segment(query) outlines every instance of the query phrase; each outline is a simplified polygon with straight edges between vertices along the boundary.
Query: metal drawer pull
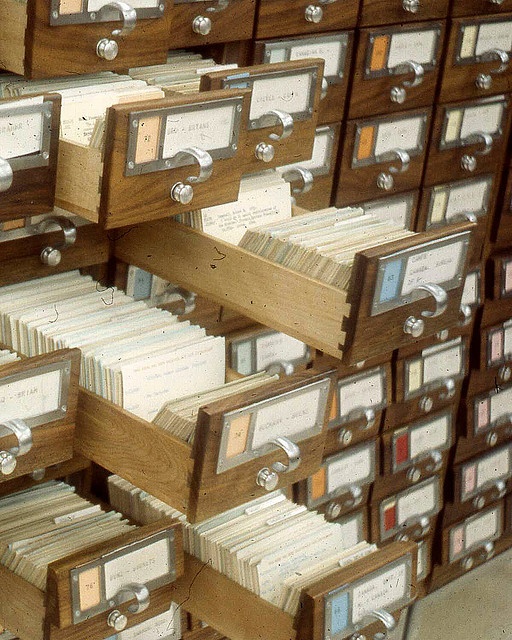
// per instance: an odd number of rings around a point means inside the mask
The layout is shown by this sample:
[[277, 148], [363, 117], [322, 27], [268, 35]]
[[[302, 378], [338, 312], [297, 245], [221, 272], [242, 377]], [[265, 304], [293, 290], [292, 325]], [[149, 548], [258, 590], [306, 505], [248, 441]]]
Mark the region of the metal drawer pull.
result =
[[[137, 11], [127, 3], [120, 0], [116, 0], [102, 6], [99, 11], [106, 9], [116, 9], [120, 14], [123, 21], [123, 26], [119, 29], [113, 29], [111, 36], [116, 37], [123, 37], [132, 32], [136, 25], [137, 21]], [[119, 51], [119, 47], [118, 43], [110, 38], [101, 38], [96, 45], [96, 52], [98, 57], [111, 61], [117, 57]]]
[[313, 174], [308, 170], [301, 167], [296, 167], [283, 172], [282, 177], [286, 182], [292, 183], [299, 180], [302, 182], [302, 186], [292, 187], [292, 195], [301, 195], [310, 191], [313, 185], [314, 179]]
[[476, 156], [486, 155], [489, 154], [492, 149], [493, 143], [493, 139], [491, 135], [485, 132], [477, 132], [462, 141], [466, 145], [475, 144], [481, 142], [485, 143], [482, 149], [474, 151], [473, 154], [464, 154], [461, 158], [461, 165], [462, 169], [469, 172], [473, 172], [477, 166], [477, 161]]
[[448, 302], [448, 296], [446, 291], [439, 285], [430, 283], [426, 283], [418, 286], [415, 290], [420, 290], [425, 291], [433, 297], [436, 304], [436, 308], [435, 311], [431, 311], [425, 310], [420, 313], [424, 317], [437, 317], [443, 314], [446, 310]]
[[343, 503], [348, 507], [353, 506], [357, 506], [362, 503], [363, 497], [363, 492], [361, 486], [354, 485], [349, 488], [349, 492], [351, 495], [351, 497]]
[[496, 60], [500, 62], [499, 67], [490, 71], [490, 73], [479, 73], [475, 80], [475, 84], [479, 89], [486, 90], [490, 89], [492, 85], [492, 74], [500, 74], [505, 72], [508, 67], [510, 59], [509, 55], [505, 50], [497, 49], [492, 49], [483, 53], [481, 57], [481, 62], [488, 62]]
[[297, 445], [287, 438], [283, 436], [280, 436], [270, 441], [270, 443], [282, 449], [286, 454], [288, 458], [288, 466], [279, 461], [273, 463], [272, 468], [279, 473], [288, 473], [297, 469], [301, 462], [300, 449]]
[[40, 259], [43, 264], [50, 266], [56, 266], [61, 262], [62, 256], [62, 252], [75, 244], [77, 237], [77, 229], [75, 224], [69, 219], [63, 216], [51, 216], [43, 220], [32, 229], [35, 233], [40, 234], [45, 232], [49, 226], [54, 225], [60, 228], [64, 235], [64, 241], [54, 246], [47, 246], [41, 252]]
[[401, 86], [394, 86], [390, 91], [390, 97], [391, 101], [402, 105], [405, 101], [407, 96], [406, 88], [415, 87], [421, 84], [424, 78], [424, 66], [414, 61], [406, 61], [394, 67], [393, 71], [397, 74], [406, 74], [411, 72], [414, 73], [414, 80], [406, 80], [402, 81]]
[[488, 542], [484, 544], [481, 551], [481, 555], [484, 560], [488, 560], [492, 558], [494, 555], [495, 551], [495, 547], [493, 542], [492, 541], [488, 541]]
[[[177, 162], [185, 158], [192, 157], [199, 165], [200, 171], [198, 176], [188, 176], [185, 181], [193, 184], [198, 183], [202, 183], [206, 181], [211, 177], [213, 170], [213, 160], [211, 156], [208, 152], [197, 147], [190, 147], [180, 151], [171, 158]], [[194, 194], [193, 187], [189, 184], [180, 181], [171, 186], [170, 195], [173, 200], [181, 204], [188, 204], [192, 201]]]
[[367, 618], [375, 619], [383, 623], [386, 630], [386, 633], [378, 633], [374, 635], [374, 640], [383, 640], [387, 637], [387, 633], [393, 631], [396, 627], [396, 621], [393, 615], [383, 609], [377, 609], [367, 615]]
[[420, 1], [418, 0], [402, 0], [402, 8], [406, 11], [413, 14], [417, 13], [420, 7]]
[[448, 400], [453, 398], [455, 394], [456, 390], [456, 384], [453, 378], [447, 378], [443, 383], [445, 390], [438, 396], [442, 400]]
[[390, 173], [382, 172], [377, 176], [377, 184], [378, 188], [389, 191], [394, 187], [394, 179], [392, 174], [400, 174], [408, 171], [410, 162], [410, 156], [407, 151], [400, 149], [393, 149], [382, 156], [382, 161], [391, 161], [398, 160], [400, 164], [398, 166], [391, 165], [388, 170]]
[[[121, 604], [134, 597], [138, 602], [129, 606], [128, 611], [135, 614], [143, 612], [149, 607], [150, 601], [150, 594], [148, 589], [145, 585], [137, 583], [131, 583], [119, 591], [115, 597], [115, 603]], [[124, 630], [127, 626], [128, 620], [127, 616], [116, 609], [110, 612], [107, 618], [107, 625], [115, 630], [119, 632]]]
[[13, 171], [9, 161], [0, 157], [0, 192], [6, 191], [12, 186], [13, 178]]
[[0, 473], [3, 475], [9, 475], [13, 473], [17, 465], [17, 459], [30, 451], [33, 445], [32, 432], [31, 428], [22, 420], [18, 419], [14, 419], [0, 424], [0, 426], [14, 434], [18, 441], [18, 445], [8, 450], [0, 451]]
[[442, 467], [443, 461], [443, 457], [441, 452], [437, 450], [434, 450], [427, 455], [427, 459], [430, 459], [430, 462], [426, 466], [426, 470], [429, 472], [435, 472], [439, 471]]
[[266, 368], [267, 373], [270, 375], [280, 375], [281, 373], [287, 376], [292, 375], [295, 371], [295, 366], [292, 362], [283, 360], [270, 363]]
[[258, 120], [258, 125], [265, 127], [281, 125], [282, 129], [282, 133], [279, 135], [272, 132], [269, 136], [270, 139], [276, 141], [286, 139], [292, 134], [294, 126], [293, 117], [286, 112], [275, 109], [263, 114]]

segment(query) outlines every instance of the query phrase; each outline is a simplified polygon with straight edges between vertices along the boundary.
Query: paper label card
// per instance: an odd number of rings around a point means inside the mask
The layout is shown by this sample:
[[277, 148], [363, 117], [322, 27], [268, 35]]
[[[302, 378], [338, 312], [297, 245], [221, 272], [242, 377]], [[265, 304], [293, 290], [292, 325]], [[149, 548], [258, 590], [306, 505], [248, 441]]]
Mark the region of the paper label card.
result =
[[333, 458], [326, 459], [327, 477], [327, 491], [330, 496], [341, 489], [346, 489], [353, 485], [357, 486], [371, 482], [375, 476], [375, 446], [373, 442], [360, 447], [352, 453], [348, 454], [341, 454]]
[[268, 77], [252, 77], [252, 86], [253, 90], [249, 118], [254, 123], [253, 128], [257, 128], [256, 121], [271, 110], [280, 110], [294, 116], [294, 120], [310, 117], [310, 110], [313, 106], [316, 82], [313, 78], [311, 69], [299, 72], [281, 74], [268, 74]]
[[438, 484], [438, 479], [427, 482], [406, 494], [398, 497], [398, 524], [402, 525], [411, 521], [423, 515], [429, 515], [435, 512], [437, 508]]
[[457, 186], [453, 186], [449, 189], [447, 207], [446, 205], [445, 219], [449, 221], [462, 216], [468, 213], [473, 213], [478, 216], [488, 213], [487, 211], [490, 187], [491, 180], [487, 179], [472, 181]]
[[501, 126], [505, 109], [505, 103], [501, 101], [478, 106], [471, 107], [467, 107], [463, 110], [463, 114], [460, 137], [463, 141], [473, 134], [480, 132], [485, 132], [494, 135], [498, 135], [501, 130]]
[[499, 22], [485, 23], [479, 26], [477, 42], [476, 40], [475, 56], [479, 56], [490, 50], [497, 49], [507, 52], [512, 52], [512, 21], [503, 21]]
[[295, 44], [291, 49], [289, 60], [294, 60], [310, 58], [321, 58], [325, 60], [324, 71], [324, 75], [326, 79], [339, 78], [343, 76], [343, 72], [345, 59], [346, 42], [339, 39], [333, 39], [316, 42], [312, 41], [304, 44]]
[[403, 150], [410, 152], [417, 152], [423, 147], [424, 139], [425, 119], [420, 116], [415, 117], [398, 119], [390, 122], [379, 123], [374, 152], [377, 159], [384, 154], [397, 148]]
[[375, 411], [382, 409], [386, 403], [386, 379], [384, 369], [379, 367], [368, 374], [357, 376], [351, 376], [338, 381], [338, 389], [340, 413], [340, 417], [350, 419], [358, 409], [360, 414], [366, 409], [372, 409]]
[[469, 272], [466, 278], [462, 295], [461, 301], [461, 305], [467, 305], [472, 306], [476, 305], [480, 303], [480, 270]]
[[410, 32], [394, 33], [391, 38], [387, 66], [393, 68], [407, 61], [412, 61], [424, 65], [433, 65], [435, 61], [439, 31], [433, 29]]
[[506, 416], [511, 413], [512, 404], [512, 386], [507, 387], [502, 387], [498, 393], [493, 393], [490, 398], [491, 406], [491, 412], [490, 421], [494, 424], [501, 420]]
[[352, 618], [354, 623], [358, 623], [368, 614], [377, 609], [381, 609], [392, 610], [395, 603], [399, 602], [410, 593], [411, 588], [409, 583], [408, 568], [404, 562], [400, 562], [394, 567], [371, 579], [365, 581], [363, 585], [353, 590], [352, 609]]
[[401, 295], [406, 295], [410, 293], [417, 287], [422, 284], [431, 283], [439, 284], [452, 280], [460, 273], [461, 267], [461, 256], [463, 252], [463, 242], [438, 247], [422, 253], [418, 253], [408, 258], [403, 284], [402, 283]]
[[411, 429], [410, 434], [410, 454], [411, 458], [416, 458], [435, 450], [444, 450], [449, 446], [450, 442], [451, 418], [451, 414], [446, 414], [436, 419], [432, 420], [421, 426]]

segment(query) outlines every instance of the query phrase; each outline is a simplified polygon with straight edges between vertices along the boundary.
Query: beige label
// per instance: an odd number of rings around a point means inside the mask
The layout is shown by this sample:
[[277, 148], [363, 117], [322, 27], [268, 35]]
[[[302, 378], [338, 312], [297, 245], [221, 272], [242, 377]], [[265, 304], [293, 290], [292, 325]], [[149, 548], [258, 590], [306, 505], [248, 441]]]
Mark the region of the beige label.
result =
[[313, 82], [312, 73], [308, 72], [290, 74], [285, 77], [256, 78], [253, 84], [253, 90], [250, 111], [250, 119], [255, 120], [272, 110], [281, 110], [291, 115], [307, 111], [310, 106], [311, 87]]
[[57, 370], [31, 376], [30, 371], [25, 378], [10, 383], [0, 384], [0, 422], [17, 418], [26, 420], [46, 415], [59, 409], [60, 405], [62, 374], [62, 370]]
[[463, 365], [463, 354], [462, 343], [459, 338], [449, 347], [446, 345], [439, 345], [423, 351], [424, 359], [423, 375], [424, 375], [424, 384], [437, 380], [452, 376], [457, 376], [462, 373]]
[[412, 392], [415, 391], [421, 387], [423, 383], [423, 362], [422, 359], [410, 362], [408, 366], [408, 392]]
[[477, 470], [478, 486], [479, 487], [488, 482], [500, 479], [507, 476], [510, 471], [510, 456], [511, 450], [509, 446], [507, 448], [481, 460], [478, 464]]
[[499, 49], [509, 53], [512, 49], [512, 21], [505, 22], [496, 22], [480, 25], [475, 53], [478, 56], [490, 50]]
[[399, 498], [398, 503], [398, 520], [399, 524], [403, 524], [409, 520], [418, 516], [432, 512], [436, 506], [436, 495], [435, 491], [436, 483], [433, 481], [426, 485], [407, 494]]
[[448, 442], [449, 436], [449, 423], [448, 416], [445, 415], [422, 426], [411, 430], [410, 435], [410, 457], [414, 458], [430, 451], [445, 448]]
[[370, 445], [349, 455], [342, 455], [341, 459], [327, 462], [327, 492], [330, 493], [341, 487], [347, 487], [350, 485], [359, 485], [372, 480], [375, 473], [373, 456], [374, 446], [372, 442]]
[[405, 118], [389, 122], [379, 124], [375, 146], [375, 156], [379, 156], [389, 151], [396, 149], [411, 151], [417, 150], [422, 141], [423, 135], [423, 119], [419, 117]]
[[81, 13], [82, 11], [82, 0], [60, 0], [59, 7], [59, 13], [62, 15], [67, 15]]
[[410, 591], [410, 586], [407, 579], [407, 570], [405, 561], [398, 566], [364, 582], [362, 585], [353, 590], [352, 599], [352, 622], [355, 624], [359, 622], [368, 614], [377, 609], [393, 609], [392, 605], [402, 600]]
[[469, 548], [479, 543], [493, 538], [498, 531], [499, 521], [499, 512], [497, 507], [472, 521], [466, 526], [465, 537], [465, 547]]
[[476, 42], [478, 31], [477, 25], [472, 25], [470, 26], [466, 26], [464, 29], [459, 55], [461, 58], [465, 58], [472, 57], [474, 54]]
[[420, 64], [431, 64], [435, 58], [437, 39], [437, 30], [422, 30], [424, 31], [396, 33], [392, 34], [387, 66], [391, 69], [406, 61], [413, 61]]
[[324, 42], [309, 42], [303, 45], [294, 45], [291, 49], [290, 56], [290, 60], [295, 60], [309, 58], [321, 58], [325, 60], [324, 72], [324, 76], [328, 77], [333, 76], [337, 76], [340, 68], [340, 60], [343, 49], [342, 48], [343, 43], [339, 40]]
[[153, 161], [158, 159], [158, 153], [161, 125], [162, 119], [158, 116], [150, 116], [152, 117], [140, 118], [138, 127], [137, 140], [135, 159], [136, 164]]
[[480, 106], [464, 108], [464, 112], [460, 134], [460, 138], [463, 140], [472, 135], [481, 132], [485, 132], [491, 134], [496, 134], [500, 127], [502, 121], [504, 106], [503, 102], [497, 102]]
[[461, 303], [462, 304], [472, 305], [478, 303], [478, 272], [472, 272], [467, 275], [462, 296]]
[[449, 220], [457, 216], [470, 212], [478, 213], [484, 210], [486, 197], [489, 185], [488, 180], [481, 180], [479, 181], [452, 187], [449, 192], [449, 197], [446, 212], [446, 219]]
[[430, 223], [438, 223], [443, 221], [445, 217], [445, 212], [447, 204], [448, 196], [447, 192], [445, 190], [439, 191], [434, 194], [433, 204], [430, 216]]
[[452, 242], [436, 248], [425, 248], [425, 250], [410, 257], [407, 261], [407, 265], [402, 288], [401, 295], [404, 296], [409, 294], [420, 285], [428, 283], [439, 284], [449, 282], [459, 275], [462, 254], [464, 247], [463, 240], [456, 242]]
[[250, 424], [252, 414], [249, 413], [235, 418], [230, 422], [228, 439], [226, 449], [226, 458], [229, 459], [242, 453], [246, 450]]
[[445, 131], [444, 136], [444, 142], [448, 143], [453, 142], [459, 139], [459, 133], [461, 126], [463, 114], [463, 111], [459, 109], [460, 110], [451, 110], [447, 112], [447, 122]]
[[349, 378], [345, 381], [339, 383], [339, 397], [340, 415], [345, 416], [355, 409], [369, 408], [381, 406], [384, 400], [384, 394], [382, 370], [378, 369], [376, 372], [362, 378], [356, 379]]
[[82, 572], [78, 575], [79, 605], [82, 612], [86, 611], [99, 605], [101, 601], [100, 574], [100, 567], [95, 567]]

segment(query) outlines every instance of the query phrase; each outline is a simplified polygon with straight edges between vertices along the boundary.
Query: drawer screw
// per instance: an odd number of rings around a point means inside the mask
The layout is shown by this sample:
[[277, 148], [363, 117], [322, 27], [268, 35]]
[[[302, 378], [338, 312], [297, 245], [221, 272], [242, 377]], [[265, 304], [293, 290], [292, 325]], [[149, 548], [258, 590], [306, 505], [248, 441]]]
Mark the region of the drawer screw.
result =
[[341, 429], [338, 435], [338, 441], [340, 445], [347, 446], [351, 443], [353, 436], [352, 432], [350, 430], [345, 428], [346, 429]]

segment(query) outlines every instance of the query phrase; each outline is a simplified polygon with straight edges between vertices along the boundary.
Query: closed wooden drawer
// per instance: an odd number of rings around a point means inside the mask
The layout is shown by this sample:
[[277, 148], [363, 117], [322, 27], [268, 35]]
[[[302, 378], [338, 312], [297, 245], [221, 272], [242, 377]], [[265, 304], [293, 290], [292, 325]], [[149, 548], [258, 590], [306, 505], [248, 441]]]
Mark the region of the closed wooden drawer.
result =
[[476, 175], [493, 173], [499, 175], [506, 150], [510, 120], [510, 102], [507, 96], [497, 96], [488, 100], [440, 105], [436, 109], [432, 136], [426, 166], [424, 181], [425, 185], [432, 185], [439, 182], [439, 176], [455, 181]]
[[273, 40], [259, 41], [255, 42], [254, 63], [269, 63], [308, 58], [322, 58], [324, 62], [324, 76], [319, 107], [318, 123], [323, 124], [337, 122], [343, 119], [351, 66], [354, 32], [346, 31], [317, 35], [296, 37], [288, 40]]
[[439, 564], [434, 569], [432, 588], [436, 589], [468, 572], [474, 568], [494, 557], [495, 553], [501, 551], [500, 539], [504, 532], [505, 510], [504, 500], [495, 503], [490, 507], [442, 529], [441, 536], [441, 546], [439, 550]]
[[421, 351], [399, 359], [395, 365], [395, 402], [386, 410], [385, 425], [386, 429], [398, 426], [409, 420], [424, 416], [432, 411], [456, 404], [461, 390], [462, 382], [468, 370], [469, 342], [468, 337], [460, 337], [427, 347]]
[[251, 173], [293, 162], [309, 160], [312, 155], [315, 134], [317, 123], [323, 73], [323, 59], [306, 59], [273, 64], [265, 64], [231, 70], [208, 73], [201, 77], [201, 91], [209, 91], [223, 89], [251, 89], [249, 113], [242, 117], [241, 125], [247, 132], [242, 149], [242, 157], [239, 162], [244, 173]]
[[317, 127], [315, 134], [311, 161], [307, 160], [277, 168], [283, 177], [290, 182], [293, 196], [297, 205], [304, 208], [312, 210], [326, 208], [330, 206], [335, 174], [336, 163], [340, 138], [341, 124], [330, 124]]
[[445, 30], [445, 23], [438, 22], [398, 25], [386, 28], [361, 29], [358, 43], [348, 117], [353, 118], [364, 117], [370, 114], [392, 113], [433, 104], [441, 62]]
[[[460, 320], [460, 302], [467, 269], [466, 253], [470, 242], [472, 224], [459, 225], [458, 231], [448, 232], [444, 230], [419, 234], [403, 241], [386, 244], [357, 253], [348, 292], [284, 268], [280, 265], [171, 220], [163, 220], [158, 223], [144, 225], [119, 238], [115, 244], [115, 254], [120, 260], [131, 263], [236, 310], [265, 325], [284, 332], [335, 357], [343, 356], [344, 364], [353, 364], [388, 353], [390, 343], [395, 347], [414, 344], [420, 334], [427, 336], [457, 325]], [[420, 282], [435, 283], [448, 292], [446, 299], [437, 288], [428, 287], [435, 295], [417, 287]], [[211, 268], [211, 256], [217, 256], [219, 251], [227, 256]], [[419, 272], [423, 279], [416, 279]]]
[[[133, 415], [105, 400], [85, 391], [80, 392], [76, 449], [107, 469], [125, 478], [186, 514], [190, 522], [199, 521], [263, 495], [277, 487], [282, 488], [309, 476], [318, 469], [322, 461], [331, 379], [328, 373], [309, 370], [268, 385], [264, 389], [235, 396], [223, 401], [212, 403], [200, 409], [193, 446], [176, 438], [164, 430]], [[119, 456], [120, 446], [125, 454]]]
[[503, 306], [512, 296], [512, 253], [509, 251], [504, 251], [498, 254], [492, 255], [488, 263], [489, 280], [491, 284], [488, 293], [488, 298], [494, 302], [502, 301], [502, 303], [498, 303], [501, 310]]
[[[176, 95], [165, 99], [114, 106], [109, 109], [106, 126], [106, 148], [102, 151], [61, 140], [57, 180], [56, 201], [59, 206], [100, 224], [108, 229], [185, 212], [191, 209], [237, 200], [243, 164], [240, 157], [245, 147], [245, 120], [249, 110], [248, 90], [203, 93], [187, 96]], [[215, 130], [215, 135], [204, 134]]]
[[232, 41], [249, 40], [252, 36], [255, 13], [255, 0], [175, 0], [171, 10], [171, 23], [172, 27], [168, 35], [168, 43], [169, 49], [204, 45]]
[[416, 227], [417, 231], [449, 225], [464, 219], [476, 220], [478, 226], [475, 232], [474, 252], [470, 259], [472, 265], [480, 261], [495, 205], [497, 193], [496, 183], [500, 182], [497, 176], [490, 174], [423, 188]]
[[447, 466], [449, 452], [455, 440], [456, 429], [455, 414], [454, 409], [448, 409], [420, 420], [411, 421], [393, 431], [384, 433], [381, 438], [381, 463], [382, 475], [375, 483], [373, 499], [383, 496], [387, 485], [393, 486], [396, 491], [415, 484], [424, 478], [440, 472]]
[[79, 364], [79, 350], [59, 350], [51, 354], [25, 359], [0, 366], [0, 483], [70, 460], [73, 456], [73, 443], [76, 417]]
[[319, 470], [313, 475], [296, 487], [297, 500], [309, 508], [324, 513], [327, 520], [336, 520], [343, 514], [351, 511], [368, 502], [371, 486], [378, 472], [378, 447], [376, 441], [368, 441], [349, 448], [344, 451], [325, 458]]
[[[344, 141], [335, 200], [337, 206], [353, 205], [363, 200], [376, 198], [387, 193], [392, 194], [420, 187], [426, 151], [430, 121], [430, 108], [387, 116], [382, 116], [371, 119], [353, 120], [348, 121]], [[361, 191], [363, 183], [365, 188]]]
[[419, 198], [419, 190], [415, 190], [407, 193], [403, 193], [393, 196], [382, 197], [376, 200], [358, 203], [358, 206], [363, 208], [365, 212], [377, 216], [382, 220], [391, 222], [405, 229], [414, 229]]
[[60, 96], [46, 95], [26, 99], [0, 100], [0, 191], [2, 195], [0, 202], [0, 222], [12, 219], [38, 215], [52, 210], [54, 205], [61, 104]]
[[509, 63], [509, 57], [512, 50], [512, 13], [497, 17], [481, 18], [459, 18], [452, 20], [440, 91], [440, 101], [468, 100], [506, 92], [510, 90], [512, 67]]
[[[12, 572], [4, 566], [0, 566], [0, 573], [5, 592], [0, 609], [0, 623], [18, 633], [21, 640], [32, 638], [36, 640], [102, 640], [112, 634], [112, 628], [106, 621], [115, 610], [126, 615], [128, 628], [168, 609], [172, 594], [172, 582], [183, 573], [183, 551], [181, 526], [168, 519], [133, 530], [126, 534], [94, 546], [87, 547], [49, 565], [46, 589], [43, 591]], [[134, 590], [144, 595], [145, 603], [132, 603], [136, 594]], [[158, 570], [152, 569], [157, 562]], [[123, 593], [126, 587], [130, 594]]]
[[439, 476], [433, 476], [416, 485], [371, 504], [371, 517], [372, 541], [376, 543], [386, 543], [395, 540], [412, 540], [417, 541], [425, 538], [434, 531], [437, 517], [443, 506], [442, 484]]
[[340, 377], [336, 382], [335, 391], [330, 411], [325, 453], [329, 454], [361, 441], [375, 438], [379, 432], [382, 420], [383, 410], [391, 402], [392, 390], [391, 363], [385, 363], [376, 367], [367, 369], [353, 375]]
[[482, 16], [486, 17], [492, 15], [505, 13], [510, 10], [510, 6], [504, 2], [495, 2], [487, 0], [468, 0], [467, 2], [463, 0], [453, 0], [450, 11], [450, 15], [454, 17], [473, 16]]
[[134, 0], [122, 9], [109, 7], [108, 2], [89, 0], [86, 4], [79, 0], [40, 0], [28, 3], [3, 0], [0, 4], [0, 20], [5, 34], [0, 41], [0, 58], [5, 69], [32, 78], [122, 69], [153, 63], [164, 63], [167, 57], [169, 34], [171, 30], [171, 3], [161, 0], [149, 2]]
[[298, 2], [291, 0], [261, 0], [257, 11], [255, 35], [256, 39], [280, 37], [293, 35], [317, 33], [343, 29], [349, 29], [356, 26], [359, 8], [359, 0], [348, 0], [341, 5], [339, 0], [321, 0], [317, 3], [309, 3], [305, 0]]
[[491, 235], [491, 240], [494, 244], [493, 250], [508, 249], [512, 244], [512, 167], [508, 167], [504, 172], [503, 179], [502, 191], [498, 206], [496, 208], [495, 217]]
[[361, 26], [368, 26], [388, 24], [402, 24], [424, 20], [430, 20], [439, 19], [445, 17], [448, 13], [449, 2], [446, 0], [432, 0], [432, 2], [424, 3], [413, 0], [393, 0], [393, 2], [385, 2], [382, 0], [362, 0], [360, 22]]

